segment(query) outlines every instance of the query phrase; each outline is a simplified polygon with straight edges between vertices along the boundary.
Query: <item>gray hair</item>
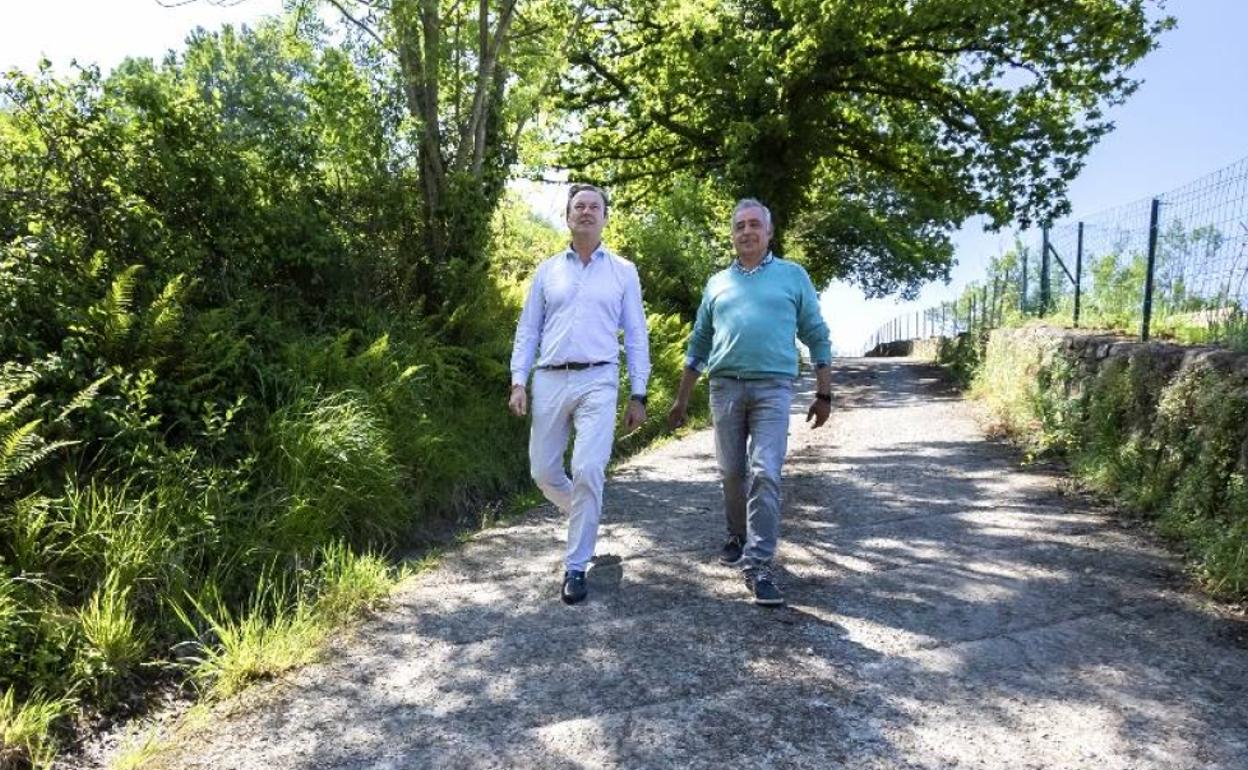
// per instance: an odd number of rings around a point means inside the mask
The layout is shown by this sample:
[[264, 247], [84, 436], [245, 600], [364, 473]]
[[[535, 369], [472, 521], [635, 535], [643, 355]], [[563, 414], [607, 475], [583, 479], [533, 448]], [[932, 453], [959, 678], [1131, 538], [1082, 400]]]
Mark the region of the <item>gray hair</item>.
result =
[[772, 216], [769, 208], [756, 198], [747, 197], [739, 200], [736, 204], [732, 214], [731, 225], [735, 227], [737, 216], [742, 210], [750, 208], [756, 208], [761, 209], [764, 215], [764, 220], [769, 230], [772, 229]]

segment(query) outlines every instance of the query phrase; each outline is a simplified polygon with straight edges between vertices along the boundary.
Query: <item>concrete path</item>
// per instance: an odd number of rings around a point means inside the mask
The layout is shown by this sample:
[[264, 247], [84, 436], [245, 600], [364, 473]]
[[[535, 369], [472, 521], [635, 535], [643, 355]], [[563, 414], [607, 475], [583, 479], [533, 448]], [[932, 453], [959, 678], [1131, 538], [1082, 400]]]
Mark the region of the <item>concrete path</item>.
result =
[[550, 511], [538, 510], [516, 525], [485, 532], [401, 592], [394, 607], [344, 640], [327, 662], [251, 692], [223, 709], [211, 729], [162, 762], [167, 767], [272, 770], [326, 768], [770, 768], [1247, 769], [1248, 758], [1248, 628], [1211, 610], [1185, 589], [1174, 560], [1078, 498], [1062, 496], [1057, 478], [1019, 469], [1011, 449], [985, 441], [969, 406], [941, 384], [935, 369], [909, 360], [848, 360], [837, 365], [838, 402], [830, 426], [811, 432], [794, 408], [780, 558], [788, 608], [755, 608], [735, 572], [714, 562], [724, 532], [709, 431], [646, 452], [620, 469], [608, 483], [608, 505], [587, 603], [570, 609], [557, 601], [563, 522]]

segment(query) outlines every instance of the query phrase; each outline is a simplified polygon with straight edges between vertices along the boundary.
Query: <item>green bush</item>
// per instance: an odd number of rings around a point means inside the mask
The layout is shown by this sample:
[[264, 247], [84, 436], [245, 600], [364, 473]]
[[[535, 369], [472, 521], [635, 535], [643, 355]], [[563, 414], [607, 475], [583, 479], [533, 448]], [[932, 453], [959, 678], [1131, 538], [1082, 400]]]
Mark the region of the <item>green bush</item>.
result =
[[1185, 547], [1201, 580], [1214, 595], [1234, 599], [1248, 596], [1248, 495], [1244, 488], [1248, 467], [1248, 384], [1233, 366], [1218, 365], [1213, 357], [1180, 366], [1176, 353], [1140, 345], [1090, 366], [1075, 353], [1063, 351], [1055, 334], [1018, 331], [993, 334], [973, 389], [987, 403], [1003, 429], [1033, 455], [1048, 453], [1067, 456], [1076, 475], [1094, 488], [1113, 496], [1125, 509], [1155, 521], [1160, 531]]
[[[0, 76], [0, 375], [0, 688], [1, 762], [42, 762], [52, 755], [56, 722], [76, 711], [114, 710], [155, 671], [167, 670], [195, 649], [192, 676], [220, 694], [309, 659], [328, 626], [380, 601], [397, 577], [379, 556], [436, 519], [457, 517], [485, 502], [533, 500], [526, 450], [528, 423], [506, 413], [510, 344], [528, 270], [567, 238], [511, 200], [498, 212], [489, 254], [461, 254], [438, 266], [424, 253], [411, 124], [385, 69], [317, 38], [316, 23], [293, 35], [279, 22], [240, 32], [196, 33], [182, 53], [162, 61], [129, 60], [107, 76], [91, 68], [61, 79], [46, 70]], [[694, 225], [660, 212], [633, 231], [649, 297], [666, 312], [650, 316], [654, 370], [649, 422], [620, 446], [626, 454], [658, 435], [682, 368], [690, 300], [702, 282], [670, 278], [667, 246], [696, 231], [679, 256], [703, 274], [721, 254], [722, 202], [705, 186], [685, 179], [668, 208], [697, 207]]]
[[275, 411], [265, 431], [264, 464], [274, 468], [276, 485], [282, 490], [284, 498], [276, 516], [269, 524], [266, 540], [276, 552], [306, 552], [328, 538], [346, 537], [360, 543], [391, 538], [403, 528], [405, 515], [400, 476], [382, 421], [361, 392], [345, 391], [324, 395], [313, 389], [299, 395], [294, 402]]
[[[110, 708], [168, 660], [189, 633], [242, 649], [280, 620], [298, 631], [305, 611], [341, 617], [357, 604], [373, 602], [384, 584], [376, 559], [321, 549], [393, 545], [428, 519], [528, 486], [523, 423], [505, 417], [506, 355], [517, 307], [510, 289], [479, 269], [443, 276], [472, 299], [442, 316], [421, 316], [421, 259], [408, 137], [386, 73], [358, 64], [350, 53], [274, 24], [247, 31], [195, 35], [181, 55], [161, 63], [128, 61], [106, 76], [90, 68], [64, 79], [44, 71], [0, 77], [0, 269], [0, 540], [0, 686], [17, 714]], [[349, 565], [315, 580], [303, 574], [323, 564]], [[52, 744], [22, 739], [26, 759]], [[220, 620], [216, 637], [196, 604]], [[269, 584], [298, 595], [282, 605]]]

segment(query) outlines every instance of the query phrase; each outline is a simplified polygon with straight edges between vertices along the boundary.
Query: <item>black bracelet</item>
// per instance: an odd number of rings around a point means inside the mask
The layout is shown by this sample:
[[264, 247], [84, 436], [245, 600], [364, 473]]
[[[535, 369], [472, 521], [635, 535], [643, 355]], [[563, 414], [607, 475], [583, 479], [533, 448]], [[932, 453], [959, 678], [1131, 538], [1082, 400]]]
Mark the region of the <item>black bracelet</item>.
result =
[[832, 401], [832, 397], [830, 393], [816, 393], [815, 396], [816, 399], [830, 403]]
[[634, 394], [630, 395], [630, 400], [637, 401], [641, 403], [644, 408], [647, 404], [647, 395], [643, 394]]

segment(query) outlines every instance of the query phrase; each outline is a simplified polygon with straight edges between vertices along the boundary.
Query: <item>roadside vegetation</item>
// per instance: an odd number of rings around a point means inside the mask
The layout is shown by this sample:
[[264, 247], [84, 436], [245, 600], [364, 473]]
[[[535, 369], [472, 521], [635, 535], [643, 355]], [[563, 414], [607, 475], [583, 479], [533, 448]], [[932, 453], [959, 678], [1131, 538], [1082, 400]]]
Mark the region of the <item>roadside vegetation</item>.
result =
[[[1109, 254], [1093, 265], [1093, 282], [1084, 298], [1079, 333], [1069, 331], [1074, 296], [1059, 295], [1054, 311], [1041, 319], [1018, 313], [1019, 249], [993, 261], [987, 280], [969, 287], [948, 312], [966, 313], [972, 297], [985, 296], [986, 286], [1001, 287], [994, 332], [983, 328], [940, 340], [937, 358], [963, 386], [990, 408], [996, 426], [1032, 458], [1062, 457], [1080, 483], [1114, 500], [1122, 511], [1144, 518], [1187, 554], [1197, 579], [1213, 597], [1242, 602], [1248, 594], [1248, 337], [1240, 308], [1185, 295], [1181, 280], [1158, 281], [1157, 307], [1168, 309], [1159, 315], [1154, 344], [1137, 341], [1143, 257]], [[1174, 273], [1162, 248], [1157, 274]], [[1216, 346], [1198, 349], [1179, 346], [1216, 342]], [[1170, 232], [1169, 239], [1184, 237], [1181, 232]], [[1222, 308], [1211, 321], [1210, 308]]]
[[[501, 201], [487, 246], [500, 259], [462, 289], [454, 317], [430, 317], [409, 271], [411, 184], [398, 167], [398, 122], [381, 84], [337, 49], [299, 43], [276, 23], [251, 31], [197, 36], [173, 63], [129, 62], [106, 77], [90, 69], [71, 77], [12, 74], [2, 83], [7, 107], [0, 115], [0, 187], [25, 186], [21, 195], [0, 197], [0, 331], [0, 768], [46, 765], [76, 714], [128, 714], [151, 682], [184, 677], [217, 696], [311, 660], [329, 629], [382, 601], [404, 572], [386, 558], [428, 523], [473, 512], [528, 490], [525, 423], [506, 414], [507, 360], [521, 289], [533, 262], [558, 248], [563, 235], [513, 197]], [[677, 314], [650, 316], [656, 364], [653, 411], [675, 387], [687, 325]], [[657, 433], [656, 419], [628, 441], [637, 447]]]
[[[1154, 522], [1159, 532], [1179, 545], [1188, 555], [1198, 580], [1215, 597], [1239, 602], [1248, 596], [1248, 395], [1243, 354], [1210, 354], [1184, 363], [1184, 351], [1169, 345], [1136, 345], [1101, 360], [1081, 344], [1062, 345], [1060, 332], [1040, 328], [992, 333], [971, 390], [990, 407], [1000, 427], [1032, 456], [1061, 456], [1068, 460], [1073, 474], [1088, 487], [1114, 498], [1122, 511]], [[1107, 345], [1105, 338], [1092, 339], [1092, 345]]]

